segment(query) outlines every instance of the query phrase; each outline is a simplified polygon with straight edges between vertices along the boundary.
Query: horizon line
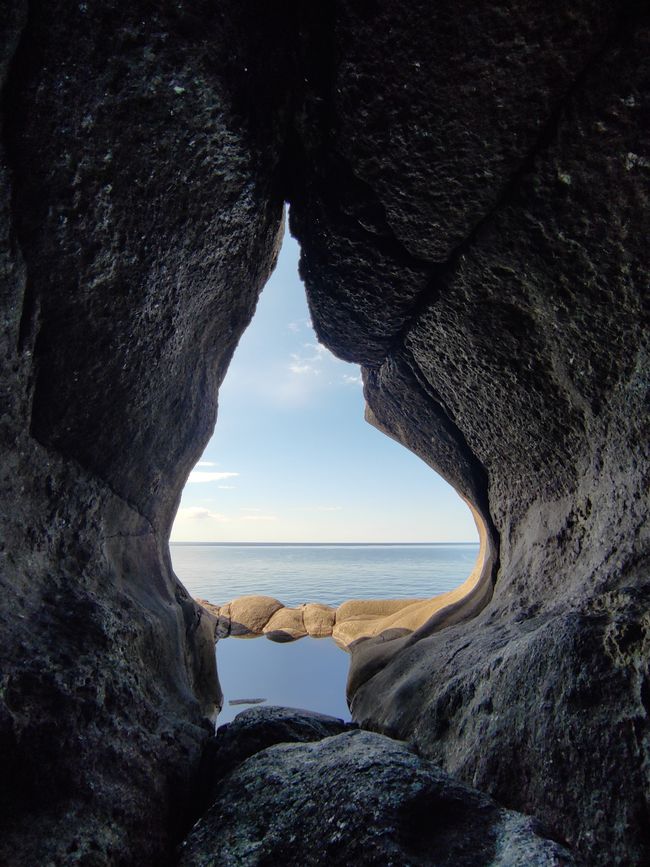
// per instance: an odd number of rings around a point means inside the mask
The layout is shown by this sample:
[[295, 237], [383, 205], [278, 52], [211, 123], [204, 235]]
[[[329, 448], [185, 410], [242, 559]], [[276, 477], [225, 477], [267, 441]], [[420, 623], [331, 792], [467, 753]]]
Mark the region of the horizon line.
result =
[[392, 541], [388, 542], [366, 541], [343, 542], [339, 541], [316, 541], [310, 542], [296, 541], [192, 541], [170, 540], [169, 545], [224, 545], [229, 546], [240, 545], [271, 546], [275, 545], [280, 546], [309, 546], [328, 545], [351, 546], [359, 545], [368, 546], [397, 546], [454, 545], [479, 545], [479, 540], [465, 540], [461, 541], [445, 540], [418, 542]]

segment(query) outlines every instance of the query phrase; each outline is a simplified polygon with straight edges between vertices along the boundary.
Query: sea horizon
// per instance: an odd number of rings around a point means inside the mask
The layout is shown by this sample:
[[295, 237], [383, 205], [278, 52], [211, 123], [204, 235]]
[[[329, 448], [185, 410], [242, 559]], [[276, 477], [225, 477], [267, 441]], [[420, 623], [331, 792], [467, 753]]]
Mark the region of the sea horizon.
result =
[[479, 546], [479, 541], [447, 541], [425, 542], [401, 542], [397, 541], [387, 542], [366, 542], [360, 541], [356, 542], [222, 542], [188, 541], [170, 541], [169, 546], [236, 547], [359, 547], [408, 547], [465, 545], [470, 546]]
[[174, 571], [193, 595], [220, 604], [239, 596], [253, 594], [274, 596], [289, 605], [319, 602], [335, 607], [350, 598], [425, 598], [453, 589], [463, 583], [474, 567], [480, 548], [478, 543], [389, 543], [385, 542], [353, 543], [204, 542], [198, 543], [180, 542], [171, 544], [169, 549]]

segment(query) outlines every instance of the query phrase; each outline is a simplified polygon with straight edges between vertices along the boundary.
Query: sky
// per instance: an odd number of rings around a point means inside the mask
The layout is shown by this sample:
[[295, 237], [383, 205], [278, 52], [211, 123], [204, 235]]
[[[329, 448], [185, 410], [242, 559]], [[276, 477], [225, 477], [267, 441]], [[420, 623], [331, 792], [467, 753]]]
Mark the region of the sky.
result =
[[171, 535], [171, 542], [476, 542], [476, 529], [469, 510], [453, 489], [415, 455], [364, 421], [364, 401], [359, 367], [339, 360], [318, 342], [311, 325], [304, 289], [298, 274], [299, 246], [287, 231], [277, 266], [262, 294], [253, 321], [242, 337], [220, 391], [216, 430], [187, 482]]

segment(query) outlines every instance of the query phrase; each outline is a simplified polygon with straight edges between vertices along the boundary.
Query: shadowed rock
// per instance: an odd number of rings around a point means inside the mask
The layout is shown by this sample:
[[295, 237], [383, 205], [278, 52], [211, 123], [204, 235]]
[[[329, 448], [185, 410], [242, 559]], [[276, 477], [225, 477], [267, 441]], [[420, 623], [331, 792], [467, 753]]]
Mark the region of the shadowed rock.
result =
[[537, 820], [501, 808], [486, 796], [458, 783], [426, 760], [420, 759], [404, 745], [380, 735], [360, 731], [342, 734], [307, 745], [284, 744], [265, 749], [247, 760], [221, 782], [215, 801], [183, 844], [179, 863], [182, 867], [274, 864], [301, 865], [434, 865], [438, 867], [568, 867], [577, 863], [566, 849], [548, 838]]
[[193, 778], [220, 696], [214, 657], [214, 624], [172, 574], [167, 539], [181, 491], [213, 428], [218, 387], [276, 258], [282, 200], [271, 188], [278, 150], [259, 147], [236, 113], [229, 72], [231, 39], [244, 37], [235, 8], [227, 28], [208, 3], [185, 5], [15, 2], [3, 4], [0, 50], [2, 146], [0, 150], [0, 338], [1, 380], [0, 649], [0, 862], [7, 865], [167, 863], [174, 842], [193, 819], [188, 809]]
[[206, 743], [201, 769], [201, 799], [205, 809], [210, 806], [216, 796], [220, 781], [251, 756], [277, 743], [302, 743], [320, 740], [349, 730], [354, 725], [337, 718], [302, 709], [272, 706], [250, 708], [239, 713], [232, 722], [219, 726], [215, 736]]
[[[397, 2], [338, 10], [334, 38], [338, 54], [323, 95], [326, 108], [302, 119], [307, 157], [292, 199], [291, 223], [302, 244], [301, 266], [317, 331], [333, 351], [362, 363], [370, 419], [439, 470], [483, 515], [496, 551], [494, 595], [470, 623], [424, 623], [409, 635], [383, 635], [353, 644], [349, 688], [352, 712], [361, 725], [412, 741], [421, 753], [512, 807], [536, 814], [600, 865], [642, 863], [650, 858], [646, 818], [650, 813], [648, 623], [650, 552], [647, 521], [650, 466], [647, 402], [650, 365], [648, 334], [650, 139], [648, 88], [650, 41], [647, 9], [627, 3], [520, 4], [441, 7], [434, 13], [404, 16]], [[629, 637], [624, 664], [607, 637], [621, 626]], [[536, 88], [537, 119], [521, 111]]]

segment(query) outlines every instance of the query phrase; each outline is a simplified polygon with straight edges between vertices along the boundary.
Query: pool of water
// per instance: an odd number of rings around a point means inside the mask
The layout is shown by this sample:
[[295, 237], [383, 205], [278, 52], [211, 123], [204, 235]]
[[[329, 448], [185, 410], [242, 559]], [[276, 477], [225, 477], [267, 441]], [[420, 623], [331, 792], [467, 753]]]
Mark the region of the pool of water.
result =
[[[307, 637], [291, 643], [277, 643], [264, 638], [243, 639], [239, 638], [226, 638], [217, 642], [217, 663], [221, 685], [224, 695], [224, 705], [217, 721], [218, 725], [231, 721], [237, 713], [251, 706], [269, 704], [301, 708], [328, 714], [349, 720], [350, 716], [345, 697], [345, 688], [350, 657], [330, 639], [315, 639]], [[243, 702], [231, 705], [230, 701]]]

